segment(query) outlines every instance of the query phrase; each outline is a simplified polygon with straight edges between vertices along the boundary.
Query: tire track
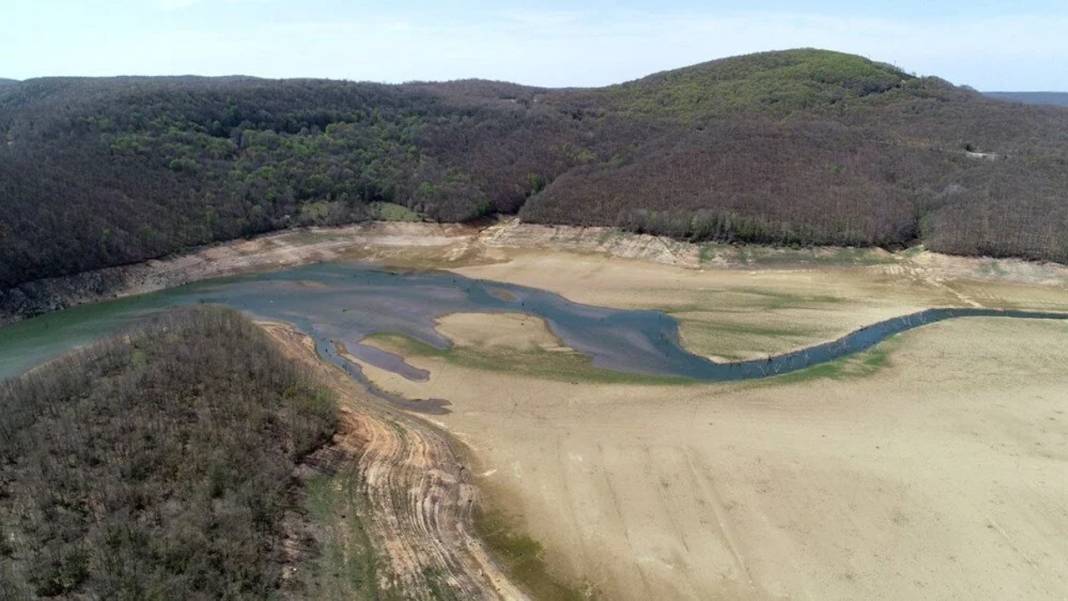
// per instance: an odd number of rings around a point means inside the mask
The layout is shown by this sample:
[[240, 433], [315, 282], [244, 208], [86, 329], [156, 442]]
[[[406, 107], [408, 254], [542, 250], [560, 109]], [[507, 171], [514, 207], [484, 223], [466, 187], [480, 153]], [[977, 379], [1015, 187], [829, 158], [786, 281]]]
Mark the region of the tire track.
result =
[[291, 357], [308, 365], [335, 391], [339, 400], [339, 425], [328, 455], [331, 470], [355, 469], [359, 476], [358, 492], [368, 512], [361, 517], [382, 563], [377, 570], [379, 588], [411, 600], [441, 599], [443, 591], [453, 598], [465, 600], [527, 600], [527, 595], [511, 582], [473, 532], [472, 519], [479, 502], [479, 490], [470, 481], [472, 474], [445, 433], [432, 425], [397, 410], [373, 398], [341, 370], [317, 358], [312, 340], [281, 323], [260, 323]]

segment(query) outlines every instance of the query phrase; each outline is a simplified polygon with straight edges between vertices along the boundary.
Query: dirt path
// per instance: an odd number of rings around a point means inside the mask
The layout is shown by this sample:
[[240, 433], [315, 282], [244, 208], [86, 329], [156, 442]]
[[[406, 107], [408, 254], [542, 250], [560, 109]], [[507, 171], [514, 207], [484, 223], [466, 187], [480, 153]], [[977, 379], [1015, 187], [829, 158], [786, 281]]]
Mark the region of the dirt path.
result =
[[479, 490], [470, 482], [471, 472], [446, 434], [423, 421], [394, 410], [374, 399], [341, 371], [317, 359], [310, 339], [285, 325], [273, 323], [261, 324], [291, 357], [311, 367], [338, 395], [340, 407], [339, 429], [332, 444], [332, 470], [356, 469], [364, 515], [360, 517], [378, 555], [378, 587], [409, 599], [439, 599], [444, 591], [457, 599], [524, 600], [529, 597], [512, 584], [472, 532], [472, 517], [479, 501]]

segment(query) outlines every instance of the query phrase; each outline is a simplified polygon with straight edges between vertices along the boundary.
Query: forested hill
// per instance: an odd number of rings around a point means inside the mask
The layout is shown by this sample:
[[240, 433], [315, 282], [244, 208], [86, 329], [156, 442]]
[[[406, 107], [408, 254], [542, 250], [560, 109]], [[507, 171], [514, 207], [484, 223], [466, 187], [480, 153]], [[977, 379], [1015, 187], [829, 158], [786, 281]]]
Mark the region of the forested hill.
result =
[[1064, 109], [1007, 103], [860, 57], [821, 50], [795, 50], [728, 58], [596, 89], [545, 89], [481, 80], [393, 85], [320, 80], [267, 80], [251, 78], [45, 78], [0, 87], [0, 286], [159, 256], [193, 245], [303, 224], [332, 224], [374, 218], [393, 202], [433, 220], [467, 220], [490, 212], [513, 213], [534, 222], [611, 225], [690, 238], [785, 244], [905, 245], [919, 238], [932, 249], [954, 253], [1004, 255], [1068, 261], [1068, 113]]
[[1068, 106], [1068, 92], [985, 92], [987, 96], [997, 99], [1028, 104], [1043, 105]]
[[286, 357], [258, 327], [235, 312], [213, 307], [196, 307], [159, 315], [118, 337], [89, 346], [44, 365], [19, 378], [0, 381], [0, 600], [211, 600], [318, 599], [325, 585], [336, 585], [337, 573], [325, 573], [313, 557], [330, 539], [315, 534], [329, 530], [304, 510], [308, 481], [295, 475], [299, 463], [330, 440], [336, 428], [336, 408], [330, 393]]

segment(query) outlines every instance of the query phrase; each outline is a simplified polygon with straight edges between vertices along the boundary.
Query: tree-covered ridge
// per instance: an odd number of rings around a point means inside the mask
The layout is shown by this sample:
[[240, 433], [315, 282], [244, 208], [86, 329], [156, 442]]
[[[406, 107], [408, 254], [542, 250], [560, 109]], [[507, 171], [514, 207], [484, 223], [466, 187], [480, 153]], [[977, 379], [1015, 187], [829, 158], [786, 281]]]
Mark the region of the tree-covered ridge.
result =
[[0, 383], [0, 599], [277, 599], [287, 561], [285, 516], [299, 507], [293, 470], [303, 456], [330, 439], [336, 420], [332, 398], [282, 356], [255, 325], [228, 309], [202, 308], [167, 313], [145, 328], [54, 361], [18, 379]]
[[1068, 92], [985, 92], [984, 94], [989, 97], [1010, 102], [1018, 102], [1026, 104], [1068, 106]]
[[395, 201], [431, 219], [460, 222], [494, 210], [515, 211], [558, 162], [567, 162], [567, 144], [556, 150], [551, 142], [564, 139], [553, 121], [540, 126], [536, 117], [497, 114], [493, 108], [469, 107], [459, 110], [438, 96], [410, 88], [328, 81], [274, 81], [245, 78], [115, 78], [29, 80], [0, 95], [0, 197], [6, 210], [0, 220], [0, 286], [159, 256], [184, 247], [297, 225], [335, 224], [372, 218], [371, 203]]
[[808, 49], [732, 57], [656, 74], [631, 82], [608, 87], [597, 92], [606, 95], [609, 104], [613, 109], [661, 116], [668, 115], [695, 118], [740, 113], [765, 112], [779, 114], [818, 109], [915, 84], [917, 79], [892, 66], [874, 62], [862, 57], [842, 53]]
[[478, 80], [390, 85], [320, 80], [267, 80], [251, 78], [46, 78], [0, 88], [0, 289], [35, 279], [157, 257], [185, 247], [299, 225], [332, 224], [376, 218], [380, 206], [401, 205], [425, 220], [462, 221], [492, 212], [515, 213], [532, 222], [609, 225], [685, 237], [785, 244], [907, 245], [918, 238], [935, 250], [1068, 261], [1068, 122], [1062, 109], [998, 102], [932, 77], [915, 77], [893, 67], [852, 55], [808, 49], [732, 57], [604, 88], [554, 90]]

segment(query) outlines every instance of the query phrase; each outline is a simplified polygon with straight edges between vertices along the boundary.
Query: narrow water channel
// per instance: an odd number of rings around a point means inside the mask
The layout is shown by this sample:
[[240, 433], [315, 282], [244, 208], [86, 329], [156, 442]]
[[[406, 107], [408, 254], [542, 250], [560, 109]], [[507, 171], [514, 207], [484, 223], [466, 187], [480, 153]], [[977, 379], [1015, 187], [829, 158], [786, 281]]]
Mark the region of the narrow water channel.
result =
[[946, 319], [976, 316], [1039, 319], [1068, 319], [1068, 314], [1028, 311], [967, 308], [936, 308], [876, 323], [827, 343], [768, 358], [734, 363], [717, 363], [687, 351], [679, 345], [677, 321], [660, 311], [614, 309], [574, 303], [554, 293], [529, 287], [477, 280], [446, 272], [392, 272], [361, 264], [324, 263], [271, 273], [205, 281], [165, 291], [69, 309], [0, 328], [0, 378], [9, 377], [71, 349], [107, 335], [166, 307], [203, 303], [224, 304], [260, 318], [288, 322], [314, 339], [320, 354], [362, 380], [359, 368], [338, 355], [339, 344], [362, 361], [416, 380], [426, 375], [396, 356], [360, 343], [365, 337], [378, 333], [400, 334], [444, 350], [450, 343], [435, 330], [435, 319], [455, 312], [521, 312], [541, 317], [566, 344], [591, 358], [595, 366], [615, 371], [716, 381], [752, 379], [793, 372], [867, 349], [894, 334]]

